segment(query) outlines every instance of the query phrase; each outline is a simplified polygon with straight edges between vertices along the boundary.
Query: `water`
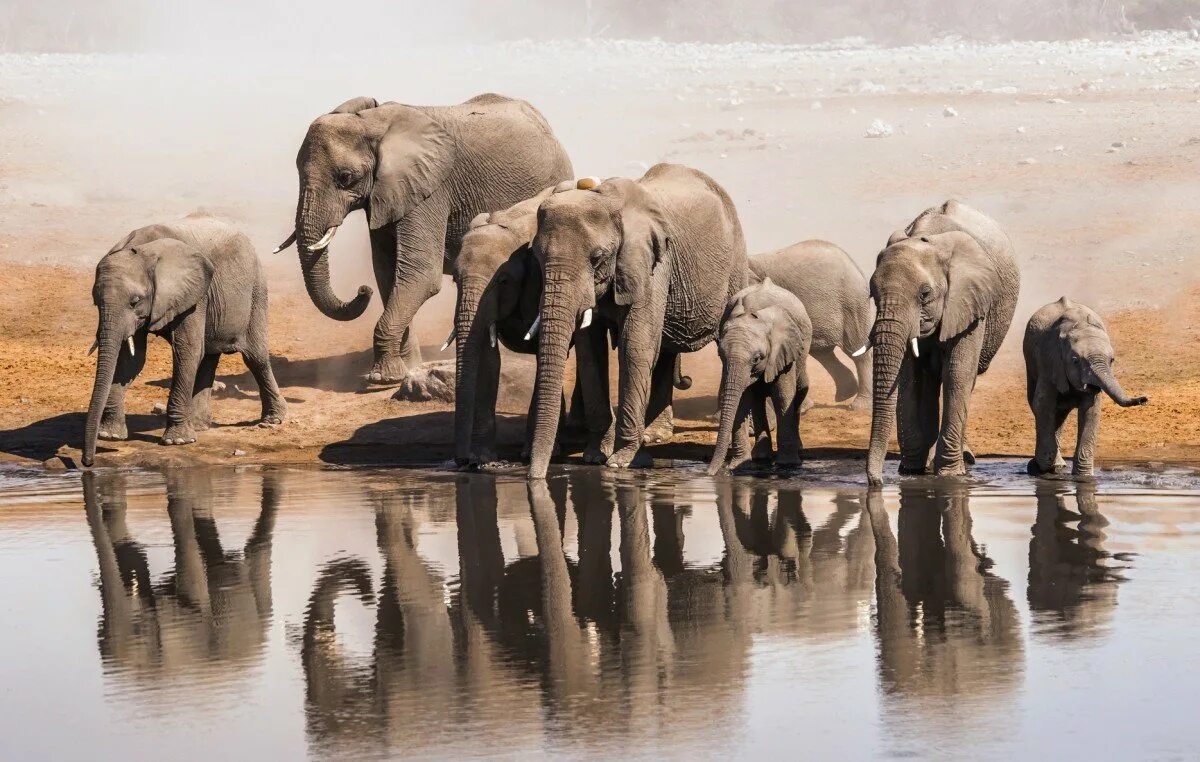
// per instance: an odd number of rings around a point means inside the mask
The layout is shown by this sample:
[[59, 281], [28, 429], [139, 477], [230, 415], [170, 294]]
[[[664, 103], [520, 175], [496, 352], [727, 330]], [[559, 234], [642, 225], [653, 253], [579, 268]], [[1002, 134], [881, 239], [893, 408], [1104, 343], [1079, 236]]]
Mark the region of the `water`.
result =
[[988, 464], [974, 483], [950, 486], [921, 478], [869, 496], [841, 466], [817, 463], [799, 477], [705, 478], [695, 466], [616, 474], [593, 468], [559, 470], [546, 483], [527, 485], [521, 473], [491, 475], [425, 470], [323, 470], [231, 468], [45, 476], [9, 471], [0, 476], [0, 661], [0, 758], [337, 758], [521, 756], [721, 757], [773, 752], [819, 758], [918, 757], [1187, 758], [1196, 754], [1200, 666], [1193, 629], [1200, 613], [1200, 488], [1186, 473], [1109, 475], [1097, 485], [1028, 480], [1010, 463]]

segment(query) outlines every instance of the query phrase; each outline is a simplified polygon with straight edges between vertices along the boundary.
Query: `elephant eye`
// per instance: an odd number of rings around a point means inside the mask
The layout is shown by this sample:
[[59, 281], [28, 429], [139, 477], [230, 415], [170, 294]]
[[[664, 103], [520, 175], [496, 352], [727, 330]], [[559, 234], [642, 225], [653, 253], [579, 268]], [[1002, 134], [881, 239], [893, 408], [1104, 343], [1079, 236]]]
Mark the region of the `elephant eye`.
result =
[[136, 307], [140, 302], [142, 297], [134, 295], [130, 299], [130, 307]]
[[931, 287], [927, 284], [921, 286], [920, 291], [920, 298], [923, 302], [928, 301], [931, 296], [932, 292]]
[[348, 188], [354, 184], [355, 179], [354, 174], [347, 170], [340, 170], [336, 176], [336, 181], [339, 186], [343, 188]]

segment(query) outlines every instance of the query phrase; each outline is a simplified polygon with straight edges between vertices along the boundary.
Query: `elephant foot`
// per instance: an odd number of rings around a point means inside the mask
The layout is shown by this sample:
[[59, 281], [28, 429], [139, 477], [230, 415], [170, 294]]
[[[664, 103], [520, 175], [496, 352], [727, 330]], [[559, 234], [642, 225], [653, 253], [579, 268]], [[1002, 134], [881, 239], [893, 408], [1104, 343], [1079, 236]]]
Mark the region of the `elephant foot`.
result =
[[392, 386], [402, 383], [410, 373], [410, 368], [401, 356], [393, 355], [376, 359], [371, 369], [367, 374], [364, 379], [369, 385]]
[[643, 444], [657, 444], [669, 442], [672, 439], [674, 431], [673, 422], [673, 415], [671, 409], [667, 408], [644, 430], [642, 440]]
[[1065, 468], [1065, 463], [1060, 459], [1055, 463], [1048, 467], [1043, 467], [1036, 458], [1028, 460], [1026, 467], [1027, 475], [1038, 476], [1050, 474], [1060, 474]]
[[393, 400], [416, 402], [437, 401], [451, 404], [454, 400], [454, 389], [455, 385], [454, 364], [450, 360], [426, 364], [411, 370], [400, 382], [400, 387], [392, 396]]
[[259, 427], [266, 428], [277, 426], [282, 424], [286, 417], [287, 409], [286, 403], [281, 402], [279, 405], [272, 409], [264, 412], [257, 424]]
[[128, 439], [128, 432], [126, 422], [122, 415], [120, 418], [107, 421], [102, 420], [98, 429], [97, 435], [100, 440], [111, 441], [123, 441]]
[[1072, 466], [1072, 475], [1082, 477], [1090, 477], [1094, 476], [1094, 467], [1090, 464], [1081, 465], [1077, 463]]
[[744, 453], [734, 453], [730, 458], [727, 467], [731, 473], [740, 467], [752, 462], [752, 460], [750, 456]]
[[594, 464], [596, 465], [605, 464], [610, 456], [610, 453], [606, 453], [602, 446], [593, 444], [589, 444], [582, 453], [582, 461], [587, 464]]
[[963, 476], [967, 475], [966, 465], [961, 461], [939, 466], [936, 471], [937, 477], [956, 476]]
[[780, 453], [775, 460], [776, 467], [790, 468], [799, 467], [802, 463], [802, 455], [798, 452], [791, 452], [787, 453]]
[[872, 409], [872, 400], [868, 397], [862, 397], [860, 396], [853, 399], [848, 407], [849, 410], [856, 411], [868, 411]]
[[901, 475], [925, 475], [929, 473], [928, 467], [923, 463], [919, 465], [902, 462], [898, 465], [898, 473]]
[[972, 450], [968, 447], [964, 446], [962, 454], [962, 458], [965, 464], [970, 465], [974, 465], [976, 462], [976, 458]]
[[608, 468], [624, 469], [629, 467], [632, 463], [639, 450], [639, 447], [633, 446], [627, 446], [616, 451], [606, 459], [605, 464]]
[[182, 445], [194, 443], [196, 438], [193, 428], [190, 424], [176, 424], [168, 427], [162, 436], [161, 443], [165, 445]]
[[212, 423], [211, 414], [202, 417], [194, 416], [190, 423], [193, 430], [197, 432], [206, 431], [212, 427]]

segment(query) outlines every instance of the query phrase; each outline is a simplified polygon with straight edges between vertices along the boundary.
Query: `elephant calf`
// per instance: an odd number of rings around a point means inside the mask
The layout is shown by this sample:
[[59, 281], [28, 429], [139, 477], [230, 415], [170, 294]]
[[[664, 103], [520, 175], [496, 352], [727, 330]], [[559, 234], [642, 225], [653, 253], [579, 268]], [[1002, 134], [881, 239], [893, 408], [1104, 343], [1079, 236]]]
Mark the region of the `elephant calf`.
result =
[[731, 300], [721, 323], [717, 349], [724, 365], [719, 395], [719, 425], [716, 447], [707, 472], [714, 475], [724, 466], [733, 439], [733, 452], [728, 464], [731, 469], [747, 460], [744, 424], [747, 414], [752, 415], [756, 459], [769, 459], [771, 452], [771, 442], [765, 407], [766, 396], [770, 394], [775, 408], [779, 452], [776, 461], [779, 466], [800, 464], [802, 446], [799, 431], [799, 410], [809, 389], [806, 365], [813, 334], [813, 326], [802, 302], [789, 290], [779, 287], [768, 278], [737, 293]]
[[168, 424], [161, 440], [166, 445], [194, 443], [196, 430], [207, 429], [211, 422], [209, 399], [220, 355], [239, 351], [260, 387], [263, 424], [282, 423], [287, 405], [279, 391], [271, 369], [268, 351], [266, 279], [249, 238], [227, 224], [209, 217], [196, 215], [171, 223], [151, 225], [131, 232], [98, 263], [92, 295], [100, 316], [94, 350], [99, 349], [96, 376], [87, 417], [82, 459], [85, 466], [93, 465], [97, 439], [122, 440], [128, 437], [123, 404], [126, 389], [143, 369], [148, 334], [165, 337], [172, 345], [172, 378], [167, 407]]
[[[756, 255], [748, 261], [755, 279], [770, 278], [774, 283], [796, 295], [804, 305], [812, 324], [811, 354], [832, 377], [836, 385], [835, 400], [840, 402], [853, 398], [850, 409], [865, 410], [871, 406], [871, 354], [867, 345], [872, 320], [869, 288], [866, 278], [847, 252], [834, 244], [821, 240], [806, 240], [781, 249]], [[839, 347], [855, 363], [855, 373], [851, 372], [833, 352]], [[811, 399], [805, 399], [805, 410], [812, 405]]]
[[1095, 444], [1099, 426], [1099, 393], [1102, 389], [1121, 407], [1139, 406], [1148, 402], [1145, 396], [1129, 397], [1113, 374], [1114, 351], [1104, 324], [1093, 310], [1064, 296], [1034, 313], [1026, 328], [1023, 345], [1027, 377], [1027, 396], [1036, 424], [1036, 450], [1027, 467], [1029, 474], [1057, 473], [1065, 467], [1059, 451], [1059, 431], [1071, 410], [1078, 410], [1078, 433], [1072, 472], [1077, 475], [1092, 475], [1094, 467]]

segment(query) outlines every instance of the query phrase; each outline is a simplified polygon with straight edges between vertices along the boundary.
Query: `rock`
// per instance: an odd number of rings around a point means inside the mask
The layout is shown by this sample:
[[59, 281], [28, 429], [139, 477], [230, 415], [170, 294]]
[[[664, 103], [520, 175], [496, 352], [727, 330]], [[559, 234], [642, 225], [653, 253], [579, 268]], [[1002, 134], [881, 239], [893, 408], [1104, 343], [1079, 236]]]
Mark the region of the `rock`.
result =
[[953, 118], [958, 116], [958, 111], [951, 106], [946, 105], [943, 111], [943, 116], [947, 118]]
[[810, 110], [820, 110], [824, 107], [821, 101], [817, 100], [818, 101], [813, 101], [810, 105]]
[[1112, 148], [1118, 149], [1126, 147], [1126, 143], [1123, 141], [1115, 141], [1110, 144], [1111, 149]]
[[241, 449], [236, 449], [231, 453], [235, 457], [239, 457], [244, 456], [248, 453]]
[[212, 392], [221, 392], [225, 391], [227, 387], [225, 383], [220, 381], [214, 381], [212, 388]]
[[894, 128], [889, 124], [879, 119], [875, 119], [871, 124], [865, 133], [865, 137], [870, 138], [881, 138], [888, 137], [894, 134]]
[[1046, 102], [1050, 104], [1065, 104], [1069, 101], [1061, 98], [1055, 97], [1053, 98], [1049, 98]]
[[1065, 149], [1063, 145], [1057, 145], [1050, 149], [1050, 152], [1063, 152]]
[[420, 402], [435, 401], [446, 403], [453, 403], [455, 386], [455, 360], [429, 362], [414, 370], [406, 377], [391, 398], [398, 401]]
[[1024, 126], [1018, 126], [1015, 131], [1021, 134], [1025, 134], [1027, 132], [1027, 128]]
[[45, 469], [51, 471], [63, 471], [68, 470], [69, 467], [67, 461], [62, 456], [55, 455], [45, 460], [42, 464]]
[[1033, 157], [1028, 157], [1017, 161], [1018, 165], [1034, 165], [1038, 162]]

